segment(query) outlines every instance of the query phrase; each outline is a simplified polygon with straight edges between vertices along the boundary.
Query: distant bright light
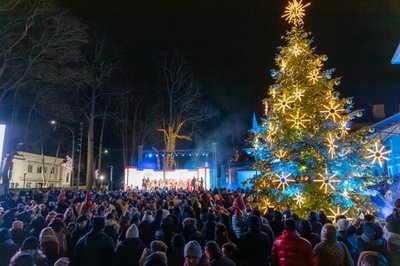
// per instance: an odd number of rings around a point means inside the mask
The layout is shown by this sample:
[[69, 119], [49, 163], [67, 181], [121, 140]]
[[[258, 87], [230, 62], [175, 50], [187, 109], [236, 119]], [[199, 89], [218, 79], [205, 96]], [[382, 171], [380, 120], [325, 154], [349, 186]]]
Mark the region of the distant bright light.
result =
[[3, 149], [4, 141], [5, 133], [6, 125], [0, 125], [0, 166], [2, 161]]
[[103, 180], [104, 179], [104, 175], [100, 175], [100, 180]]
[[58, 123], [54, 120], [50, 120], [52, 121], [50, 123], [54, 125], [54, 124]]
[[151, 153], [147, 156], [150, 158], [154, 157], [153, 156], [153, 154]]
[[108, 154], [108, 150], [106, 148], [104, 151], [105, 154]]

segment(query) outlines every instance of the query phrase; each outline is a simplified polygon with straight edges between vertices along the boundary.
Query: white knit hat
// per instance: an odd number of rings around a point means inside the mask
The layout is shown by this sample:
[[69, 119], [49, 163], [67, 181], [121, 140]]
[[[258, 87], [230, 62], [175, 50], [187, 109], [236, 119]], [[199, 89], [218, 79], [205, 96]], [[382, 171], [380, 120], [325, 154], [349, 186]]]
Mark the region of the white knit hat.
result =
[[132, 238], [139, 238], [139, 231], [136, 225], [134, 224], [133, 224], [127, 229], [126, 236], [127, 239]]
[[339, 219], [337, 222], [337, 226], [339, 231], [346, 231], [350, 224], [350, 221], [345, 219]]

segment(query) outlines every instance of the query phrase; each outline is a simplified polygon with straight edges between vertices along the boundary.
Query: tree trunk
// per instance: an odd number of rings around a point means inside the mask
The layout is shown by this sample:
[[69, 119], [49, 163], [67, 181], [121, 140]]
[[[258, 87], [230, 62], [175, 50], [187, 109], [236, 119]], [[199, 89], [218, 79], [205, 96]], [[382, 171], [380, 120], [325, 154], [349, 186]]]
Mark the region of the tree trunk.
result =
[[87, 155], [86, 176], [86, 189], [89, 190], [92, 188], [94, 178], [93, 174], [94, 148], [94, 128], [95, 104], [96, 96], [94, 88], [92, 91], [91, 104], [91, 110], [89, 116], [88, 130], [87, 149]]
[[175, 169], [176, 164], [175, 159], [176, 139], [176, 134], [173, 129], [172, 127], [169, 127], [167, 132], [167, 136], [165, 136], [166, 144], [165, 152], [163, 162], [163, 168], [166, 170], [171, 170]]

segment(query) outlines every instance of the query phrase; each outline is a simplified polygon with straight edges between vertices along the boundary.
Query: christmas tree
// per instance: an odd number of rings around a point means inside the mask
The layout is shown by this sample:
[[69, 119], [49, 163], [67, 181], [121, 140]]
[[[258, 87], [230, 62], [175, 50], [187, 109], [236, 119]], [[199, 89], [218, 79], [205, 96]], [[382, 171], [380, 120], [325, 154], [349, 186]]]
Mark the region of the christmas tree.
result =
[[353, 110], [353, 98], [341, 98], [334, 88], [340, 84], [339, 78], [332, 78], [333, 69], [324, 70], [324, 64], [328, 56], [316, 54], [309, 33], [304, 30], [303, 18], [305, 14], [305, 8], [311, 4], [303, 4], [302, 1], [292, 0], [288, 5], [283, 16], [292, 27], [284, 36], [285, 46], [279, 47], [275, 60], [277, 67], [271, 74], [275, 83], [268, 89], [268, 97], [264, 100], [265, 112], [260, 128], [252, 132], [249, 151], [255, 158], [255, 168], [262, 173], [250, 180], [257, 195], [256, 203], [263, 211], [272, 206], [282, 209], [289, 207], [302, 215], [311, 210], [323, 209], [333, 216], [349, 212], [356, 213], [361, 209], [373, 211], [373, 204], [369, 198], [376, 193], [372, 186], [385, 179], [373, 176], [373, 163], [383, 164], [389, 153], [379, 141], [367, 138], [370, 130], [366, 128], [350, 133], [350, 124], [353, 119], [362, 115], [361, 110]]

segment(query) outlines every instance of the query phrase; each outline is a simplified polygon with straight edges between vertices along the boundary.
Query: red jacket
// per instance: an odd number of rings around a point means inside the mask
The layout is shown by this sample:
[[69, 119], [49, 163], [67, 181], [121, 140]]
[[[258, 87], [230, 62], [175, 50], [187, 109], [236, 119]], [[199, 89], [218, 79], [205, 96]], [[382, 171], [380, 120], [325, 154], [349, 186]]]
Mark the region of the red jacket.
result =
[[284, 230], [282, 235], [275, 239], [272, 249], [272, 259], [273, 265], [278, 266], [308, 266], [313, 265], [312, 260], [312, 246], [310, 242], [300, 236], [297, 231], [290, 231]]

